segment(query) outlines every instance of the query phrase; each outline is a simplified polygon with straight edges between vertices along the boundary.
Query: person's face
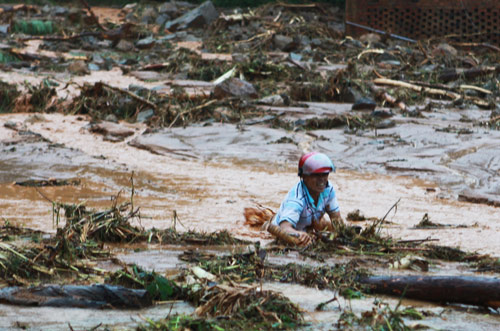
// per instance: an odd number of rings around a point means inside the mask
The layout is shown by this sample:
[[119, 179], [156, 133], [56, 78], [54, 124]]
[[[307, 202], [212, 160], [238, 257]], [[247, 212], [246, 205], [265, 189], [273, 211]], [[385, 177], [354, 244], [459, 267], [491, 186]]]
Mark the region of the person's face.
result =
[[304, 182], [308, 189], [311, 194], [315, 195], [319, 195], [326, 187], [327, 186], [329, 173], [320, 173], [322, 174], [303, 175], [303, 178]]

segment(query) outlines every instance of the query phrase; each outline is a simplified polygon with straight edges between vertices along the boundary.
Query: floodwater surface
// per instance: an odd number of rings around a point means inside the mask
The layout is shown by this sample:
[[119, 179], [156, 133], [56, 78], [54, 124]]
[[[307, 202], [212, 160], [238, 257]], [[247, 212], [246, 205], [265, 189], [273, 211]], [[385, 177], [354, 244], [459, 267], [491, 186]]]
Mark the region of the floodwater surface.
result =
[[[280, 137], [274, 130], [251, 126], [247, 129], [255, 144], [242, 155], [247, 140], [243, 138], [241, 148], [226, 149], [227, 140], [212, 140], [200, 138], [203, 153], [197, 153], [195, 158], [169, 153], [155, 154], [132, 146], [127, 142], [137, 140], [144, 128], [137, 124], [125, 124], [138, 128], [135, 135], [122, 142], [115, 143], [104, 141], [102, 136], [94, 134], [85, 129], [87, 122], [73, 116], [45, 115], [42, 121], [31, 123], [27, 114], [2, 115], [2, 121], [23, 122], [29, 130], [42, 136], [51, 142], [24, 142], [17, 132], [4, 127], [0, 127], [0, 138], [10, 143], [2, 145], [2, 158], [0, 162], [0, 202], [4, 211], [3, 217], [14, 222], [20, 221], [27, 226], [48, 231], [52, 229], [51, 204], [49, 200], [70, 203], [86, 202], [91, 207], [106, 207], [119, 192], [123, 202], [131, 197], [133, 177], [135, 205], [140, 206], [142, 226], [162, 228], [171, 227], [174, 211], [185, 228], [206, 231], [228, 230], [238, 236], [246, 238], [260, 238], [260, 234], [243, 226], [243, 209], [261, 204], [277, 211], [282, 198], [297, 180], [295, 161], [297, 155], [277, 144], [265, 144], [263, 139]], [[336, 187], [343, 217], [358, 208], [367, 217], [383, 217], [394, 203], [400, 199], [397, 210], [389, 213], [387, 220], [391, 222], [383, 230], [389, 234], [406, 240], [430, 238], [438, 239], [440, 244], [498, 256], [500, 244], [496, 237], [499, 229], [498, 207], [457, 201], [449, 194], [448, 187], [415, 178], [355, 172], [341, 168], [329, 178]], [[14, 185], [15, 181], [50, 178], [81, 178], [81, 185], [37, 188]], [[459, 226], [443, 229], [421, 230], [412, 229], [427, 214], [432, 222]], [[193, 148], [189, 152], [196, 153], [197, 149]], [[227, 130], [232, 131], [233, 127], [228, 125]], [[218, 131], [225, 131], [224, 125]], [[277, 158], [271, 157], [275, 151]]]

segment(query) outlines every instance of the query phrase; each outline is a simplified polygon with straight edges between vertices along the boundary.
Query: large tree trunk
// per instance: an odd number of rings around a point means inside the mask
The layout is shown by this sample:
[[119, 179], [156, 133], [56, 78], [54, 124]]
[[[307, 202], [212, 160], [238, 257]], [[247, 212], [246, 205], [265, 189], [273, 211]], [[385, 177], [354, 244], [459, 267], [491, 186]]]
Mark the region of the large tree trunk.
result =
[[146, 290], [129, 289], [124, 287], [105, 284], [95, 284], [93, 285], [44, 285], [36, 287], [25, 288], [21, 287], [9, 287], [0, 289], [0, 303], [27, 306], [77, 307], [82, 308], [98, 308], [100, 309], [113, 308], [136, 309], [151, 306], [153, 301]]
[[393, 295], [401, 297], [429, 301], [447, 303], [457, 303], [491, 307], [496, 308], [500, 307], [500, 279], [496, 278], [457, 276], [374, 276], [361, 279], [360, 282], [370, 287], [373, 292], [383, 294]]

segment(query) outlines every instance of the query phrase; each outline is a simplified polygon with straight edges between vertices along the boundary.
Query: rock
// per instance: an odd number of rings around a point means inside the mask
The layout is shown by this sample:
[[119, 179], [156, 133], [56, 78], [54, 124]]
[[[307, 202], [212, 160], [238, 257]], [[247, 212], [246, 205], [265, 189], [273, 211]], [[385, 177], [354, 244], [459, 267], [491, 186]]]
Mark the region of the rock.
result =
[[258, 96], [256, 91], [253, 85], [245, 81], [243, 81], [237, 78], [230, 78], [219, 84], [214, 87], [213, 93], [214, 97], [218, 99], [222, 99], [228, 97], [246, 97], [255, 98]]
[[111, 48], [113, 44], [114, 43], [110, 40], [100, 40], [97, 44], [98, 47], [101, 48]]
[[302, 55], [295, 53], [291, 52], [290, 54], [289, 52], [289, 58], [293, 61], [297, 61], [297, 62], [302, 60]]
[[395, 121], [389, 119], [385, 119], [376, 124], [375, 127], [378, 129], [383, 129], [395, 127], [396, 124]]
[[371, 44], [373, 44], [381, 42], [381, 37], [379, 34], [371, 33], [366, 33], [368, 34], [363, 34], [363, 35], [359, 37], [359, 40], [364, 43]]
[[79, 60], [71, 63], [70, 64], [68, 67], [68, 71], [74, 74], [79, 75], [85, 75], [90, 73], [90, 72], [85, 61]]
[[250, 58], [248, 54], [244, 53], [233, 53], [232, 55], [232, 59], [234, 63], [245, 63], [250, 61]]
[[4, 25], [0, 25], [0, 34], [5, 35], [7, 35], [9, 30], [10, 24], [6, 24]]
[[304, 35], [299, 35], [298, 38], [300, 42], [300, 46], [302, 47], [306, 47], [311, 45], [311, 40], [308, 36]]
[[155, 44], [156, 43], [155, 39], [151, 36], [149, 36], [149, 37], [142, 39], [136, 42], [135, 45], [138, 49], [147, 49], [152, 48]]
[[293, 46], [296, 46], [293, 38], [287, 36], [281, 35], [274, 35], [273, 40], [274, 47], [282, 51], [286, 51], [296, 47]]
[[152, 109], [146, 109], [148, 110], [141, 111], [137, 116], [136, 122], [138, 123], [142, 123], [145, 122], [154, 116], [154, 110]]
[[373, 111], [376, 107], [376, 102], [370, 98], [362, 97], [357, 99], [356, 100], [352, 107], [352, 110], [366, 110]]
[[114, 47], [117, 49], [121, 51], [126, 52], [133, 50], [135, 48], [133, 43], [129, 41], [123, 39], [118, 42], [118, 44]]
[[69, 10], [67, 8], [60, 6], [56, 6], [52, 8], [51, 13], [52, 15], [59, 16], [64, 16], [68, 14]]
[[183, 39], [183, 41], [200, 42], [202, 41], [202, 39], [195, 36], [191, 34], [187, 34]]
[[318, 47], [323, 45], [323, 41], [319, 38], [313, 38], [311, 41], [311, 45], [315, 47]]
[[198, 7], [194, 9], [172, 21], [167, 22], [164, 28], [170, 31], [174, 31], [181, 30], [189, 28], [201, 28], [211, 23], [219, 17], [219, 14], [211, 1], [206, 1]]
[[118, 123], [118, 117], [117, 119], [116, 115], [112, 114], [108, 114], [105, 118], [105, 121], [113, 122], [114, 123]]
[[156, 24], [160, 26], [163, 26], [167, 21], [171, 20], [171, 17], [169, 15], [165, 14], [161, 14], [156, 18], [155, 23]]
[[355, 103], [355, 101], [361, 97], [360, 93], [354, 89], [353, 89], [349, 87], [346, 89], [341, 91], [341, 93], [339, 96], [339, 100], [340, 102], [351, 103]]
[[283, 97], [280, 95], [272, 95], [263, 98], [257, 101], [260, 104], [275, 106], [284, 106], [285, 104]]
[[172, 2], [166, 2], [159, 6], [158, 11], [160, 14], [167, 15], [171, 17], [176, 17], [181, 16], [178, 14], [179, 10], [179, 9], [175, 2], [170, 1]]
[[96, 53], [92, 55], [92, 60], [95, 64], [100, 65], [101, 65], [105, 64], [105, 60], [104, 59], [100, 54]]
[[433, 49], [432, 54], [432, 55], [437, 56], [450, 57], [454, 58], [458, 55], [458, 51], [455, 48], [450, 45], [445, 43], [441, 43]]
[[42, 14], [46, 15], [49, 14], [52, 9], [49, 5], [46, 5], [42, 7], [41, 10]]
[[395, 66], [400, 66], [401, 64], [399, 58], [390, 53], [384, 52], [384, 53], [377, 56], [377, 61], [380, 65], [380, 63], [387, 64]]
[[94, 63], [89, 63], [88, 65], [88, 69], [91, 71], [99, 71], [100, 69], [99, 65], [98, 65]]
[[151, 7], [146, 7], [142, 13], [141, 18], [141, 22], [144, 24], [149, 24], [153, 23], [158, 15], [158, 13], [155, 8]]
[[383, 118], [389, 118], [395, 115], [394, 114], [392, 111], [383, 109], [384, 110], [374, 110], [371, 114], [372, 117]]
[[106, 121], [99, 123], [91, 123], [89, 129], [90, 132], [97, 133], [101, 134], [107, 137], [108, 140], [117, 141], [116, 138], [121, 138], [121, 140], [132, 135], [136, 132], [132, 129], [127, 128], [119, 124], [111, 122]]

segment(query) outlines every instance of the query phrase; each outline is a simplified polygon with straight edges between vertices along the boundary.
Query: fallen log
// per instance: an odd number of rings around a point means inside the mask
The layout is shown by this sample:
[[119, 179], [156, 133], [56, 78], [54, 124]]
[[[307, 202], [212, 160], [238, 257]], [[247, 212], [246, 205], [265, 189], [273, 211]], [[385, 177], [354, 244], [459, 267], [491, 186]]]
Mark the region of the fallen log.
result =
[[470, 80], [474, 79], [478, 77], [485, 76], [491, 74], [500, 72], [500, 66], [480, 66], [472, 68], [469, 69], [453, 68], [445, 70], [439, 74], [438, 79], [444, 82], [454, 81], [458, 79], [463, 78], [466, 80]]
[[417, 85], [402, 81], [394, 80], [390, 79], [386, 79], [377, 78], [373, 82], [378, 85], [386, 85], [396, 87], [400, 87], [410, 89], [417, 92], [426, 94], [431, 95], [450, 98], [450, 99], [455, 100], [460, 99], [461, 95], [450, 91], [434, 88], [430, 88]]
[[455, 101], [462, 99], [465, 100], [470, 101], [480, 107], [485, 108], [491, 108], [492, 106], [489, 101], [465, 95], [463, 97], [462, 95], [451, 91], [440, 89], [421, 86], [402, 81], [393, 80], [391, 79], [377, 78], [373, 80], [373, 84], [380, 85], [384, 85], [396, 87], [406, 88], [422, 94], [441, 97], [445, 97]]
[[385, 294], [412, 299], [443, 303], [455, 303], [472, 305], [496, 308], [500, 308], [500, 279], [495, 278], [460, 276], [373, 276], [360, 279], [360, 283], [368, 285], [373, 293]]
[[25, 306], [41, 306], [64, 307], [93, 308], [101, 309], [110, 308], [115, 308], [138, 309], [152, 305], [152, 301], [147, 291], [132, 289], [104, 284], [88, 285], [47, 285], [28, 288], [18, 287], [8, 287], [0, 290], [0, 303]]

